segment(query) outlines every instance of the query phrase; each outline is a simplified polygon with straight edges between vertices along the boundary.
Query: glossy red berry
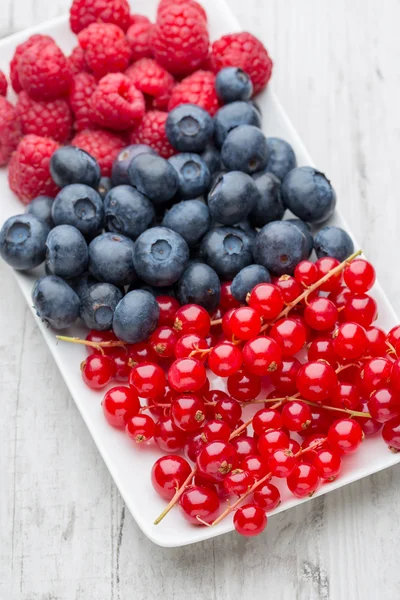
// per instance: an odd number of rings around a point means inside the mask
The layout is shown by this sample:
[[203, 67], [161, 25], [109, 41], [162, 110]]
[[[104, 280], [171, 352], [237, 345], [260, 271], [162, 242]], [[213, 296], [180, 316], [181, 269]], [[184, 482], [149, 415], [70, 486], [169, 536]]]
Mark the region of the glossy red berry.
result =
[[269, 376], [272, 384], [281, 395], [289, 395], [293, 394], [297, 391], [296, 384], [296, 379], [298, 371], [301, 365], [300, 361], [294, 357], [288, 357], [283, 360], [276, 370], [269, 373]]
[[231, 319], [236, 309], [230, 309], [223, 315], [222, 320], [222, 329], [225, 336], [227, 340], [231, 340], [233, 336], [233, 332], [231, 328]]
[[205, 407], [204, 402], [200, 396], [190, 393], [176, 396], [171, 405], [171, 418], [175, 426], [186, 432], [193, 432], [199, 430], [205, 419]]
[[190, 464], [183, 457], [172, 455], [167, 455], [159, 458], [153, 465], [151, 473], [151, 482], [156, 492], [163, 498], [168, 501], [172, 499], [176, 491], [185, 481], [191, 472]]
[[[97, 343], [118, 341], [118, 339], [114, 333], [114, 332], [110, 330], [104, 331], [90, 330], [86, 336], [86, 341]], [[91, 346], [85, 346], [88, 354], [102, 354], [101, 349]], [[107, 355], [115, 347], [103, 347], [103, 352]]]
[[201, 525], [202, 522], [211, 523], [217, 517], [220, 506], [220, 501], [216, 492], [211, 489], [210, 487], [194, 485], [184, 491], [179, 501], [179, 504], [182, 510], [184, 518], [191, 523], [195, 525]]
[[393, 362], [392, 367], [390, 379], [391, 381], [391, 385], [394, 390], [399, 393], [400, 391], [400, 359], [397, 359]]
[[333, 347], [336, 354], [343, 359], [355, 359], [360, 357], [365, 352], [367, 345], [367, 338], [364, 327], [356, 323], [345, 323], [340, 325], [333, 338]]
[[297, 389], [302, 397], [308, 400], [316, 402], [321, 402], [327, 398], [335, 387], [337, 383], [337, 377], [335, 371], [332, 366], [322, 361], [314, 361], [306, 363], [299, 369], [296, 380]]
[[283, 426], [282, 418], [281, 414], [277, 410], [270, 408], [263, 408], [256, 413], [253, 417], [252, 424], [254, 432], [259, 436], [265, 431], [269, 429], [279, 429]]
[[389, 388], [382, 388], [372, 392], [368, 400], [368, 408], [372, 418], [379, 423], [384, 423], [396, 417], [400, 414], [400, 399], [399, 395]]
[[178, 359], [172, 364], [168, 371], [168, 380], [170, 387], [179, 392], [194, 392], [200, 390], [205, 383], [207, 378], [206, 372], [203, 364], [195, 358], [188, 358]]
[[392, 451], [396, 452], [400, 451], [400, 418], [399, 416], [384, 424], [382, 431], [382, 436], [384, 440], [389, 447]]
[[273, 451], [270, 455], [268, 459], [268, 468], [272, 475], [281, 478], [287, 478], [298, 464], [298, 459], [294, 455], [289, 449], [278, 449]]
[[287, 485], [292, 494], [299, 498], [302, 498], [313, 495], [317, 489], [320, 483], [320, 478], [316, 468], [312, 465], [304, 463], [299, 463], [294, 469], [287, 479]]
[[154, 436], [155, 428], [155, 423], [151, 416], [144, 414], [137, 414], [128, 420], [126, 424], [125, 431], [128, 436], [132, 440], [137, 443], [147, 442]]
[[114, 347], [107, 352], [107, 356], [111, 359], [114, 365], [114, 379], [119, 382], [124, 382], [128, 381], [131, 368], [129, 363], [130, 359], [127, 349], [123, 347]]
[[225, 282], [221, 284], [220, 305], [223, 309], [228, 310], [238, 308], [241, 304], [233, 297], [231, 289], [231, 282]]
[[135, 389], [140, 397], [147, 398], [156, 398], [164, 395], [166, 380], [164, 372], [159, 365], [152, 363], [141, 363], [132, 369], [129, 380], [129, 385]]
[[363, 440], [364, 436], [362, 429], [358, 422], [351, 419], [340, 419], [331, 425], [328, 431], [328, 442], [332, 449], [340, 454], [349, 454], [355, 452]]
[[244, 457], [240, 464], [240, 469], [249, 472], [253, 476], [254, 480], [258, 480], [265, 476], [268, 472], [267, 461], [258, 455], [248, 455]]
[[102, 402], [103, 413], [108, 423], [114, 427], [120, 428], [124, 428], [129, 419], [138, 413], [140, 409], [140, 402], [137, 393], [131, 388], [123, 386], [117, 386], [107, 391]]
[[178, 340], [178, 335], [175, 330], [170, 327], [166, 326], [162, 326], [157, 328], [150, 337], [149, 342], [154, 352], [158, 355], [163, 358], [169, 358], [174, 356], [174, 352], [175, 346]]
[[344, 320], [358, 323], [364, 327], [368, 327], [377, 319], [378, 311], [376, 301], [370, 296], [366, 294], [354, 294], [349, 297], [343, 311], [343, 316]]
[[155, 353], [148, 342], [140, 342], [129, 346], [128, 350], [129, 358], [129, 363], [130, 367], [134, 367], [138, 365], [138, 364], [151, 362], [152, 363], [156, 362], [159, 358]]
[[[305, 431], [306, 435], [319, 434], [326, 434], [328, 430], [334, 419], [333, 413], [325, 409], [313, 406], [309, 408], [311, 408], [311, 424]], [[298, 433], [302, 436], [302, 431]]]
[[[319, 280], [340, 264], [338, 260], [334, 258], [330, 257], [323, 257], [318, 259], [315, 264], [317, 269], [318, 275], [317, 280]], [[341, 277], [341, 271], [332, 276], [325, 282], [319, 286], [319, 291], [331, 292], [335, 290], [340, 285]]]
[[382, 329], [372, 326], [366, 329], [367, 345], [366, 354], [373, 356], [385, 356], [388, 349], [386, 342], [387, 337], [385, 333]]
[[293, 439], [290, 439], [288, 449], [291, 450], [292, 453], [296, 455], [300, 450], [300, 443]]
[[316, 265], [312, 262], [308, 260], [300, 262], [296, 267], [294, 273], [294, 277], [299, 284], [305, 287], [309, 287], [318, 280], [318, 271]]
[[281, 292], [276, 285], [268, 283], [261, 283], [254, 287], [249, 296], [248, 302], [249, 306], [256, 310], [264, 319], [266, 322], [274, 319], [279, 315], [283, 308], [284, 302]]
[[361, 401], [360, 396], [358, 389], [355, 385], [349, 383], [343, 382], [339, 382], [332, 392], [330, 398], [330, 402], [331, 406], [342, 409], [358, 410], [359, 405]]
[[261, 388], [261, 378], [258, 376], [250, 374], [245, 369], [241, 369], [227, 378], [227, 387], [229, 395], [235, 399], [244, 402], [255, 399], [260, 394]]
[[87, 386], [93, 389], [100, 389], [106, 386], [110, 382], [114, 375], [114, 365], [111, 359], [105, 355], [97, 354], [91, 354], [81, 364], [81, 369], [82, 377]]
[[306, 330], [303, 324], [298, 320], [294, 318], [283, 318], [272, 326], [270, 332], [270, 337], [274, 339], [281, 348], [283, 357], [292, 356], [301, 350], [305, 344], [306, 340]]
[[167, 326], [172, 327], [174, 323], [175, 319], [175, 315], [177, 311], [180, 307], [180, 303], [174, 298], [170, 296], [163, 295], [156, 297], [156, 301], [159, 307], [160, 311], [158, 323], [159, 327], [163, 326]]
[[340, 454], [331, 450], [329, 448], [325, 449], [321, 449], [316, 451], [312, 463], [321, 479], [329, 481], [333, 481], [339, 473], [341, 468], [341, 459]]
[[333, 347], [333, 343], [332, 339], [328, 338], [317, 338], [311, 342], [308, 348], [308, 360], [313, 361], [322, 360], [328, 363], [335, 368], [337, 364], [338, 358], [334, 351]]
[[[375, 420], [369, 417], [355, 417], [355, 419], [360, 425], [366, 437], [374, 434], [378, 432], [382, 428], [382, 424]], [[359, 407], [359, 411], [362, 412], [369, 413], [368, 403], [366, 401], [361, 403]]]
[[395, 349], [397, 344], [400, 340], [400, 325], [397, 325], [391, 329], [387, 335], [387, 340], [391, 346], [393, 346]]
[[195, 463], [197, 456], [203, 447], [204, 447], [205, 443], [202, 437], [202, 431], [200, 430], [189, 436], [186, 441], [184, 448], [184, 452], [187, 457]]
[[301, 445], [301, 462], [312, 464], [315, 455], [317, 451], [323, 448], [327, 448], [328, 444], [327, 435], [320, 433], [315, 433], [310, 435], [304, 439]]
[[244, 366], [248, 372], [254, 375], [263, 376], [267, 375], [277, 370], [281, 364], [282, 358], [282, 350], [276, 341], [269, 337], [265, 336], [260, 336], [248, 341], [244, 346], [242, 352]]
[[275, 429], [271, 429], [264, 432], [259, 436], [258, 443], [258, 449], [262, 457], [268, 458], [273, 451], [277, 449], [284, 449], [288, 448], [289, 443], [289, 439], [288, 435], [281, 430]]
[[[190, 356], [191, 353], [198, 350], [208, 350], [208, 345], [205, 339], [196, 334], [187, 334], [180, 337], [177, 341], [175, 345], [174, 352], [175, 358], [184, 358]], [[200, 352], [196, 352], [195, 357], [201, 362], [205, 362], [207, 358], [207, 354], [202, 355]]]
[[179, 308], [175, 314], [175, 318], [173, 328], [181, 335], [195, 333], [204, 338], [207, 336], [210, 330], [210, 317], [206, 310], [202, 307], [194, 304], [188, 304]]
[[306, 430], [310, 426], [312, 418], [310, 407], [302, 401], [295, 400], [285, 403], [285, 404], [282, 410], [282, 420], [283, 426], [287, 428], [289, 431], [300, 432]]
[[230, 437], [231, 431], [229, 425], [223, 421], [215, 419], [207, 422], [203, 427], [201, 431], [201, 436], [204, 443], [208, 443], [214, 441], [221, 441], [228, 442]]
[[227, 377], [237, 372], [240, 368], [242, 364], [242, 352], [238, 347], [229, 342], [224, 342], [216, 345], [210, 352], [208, 358], [208, 365], [211, 371], [218, 376], [223, 377]]
[[250, 436], [246, 435], [241, 435], [233, 438], [230, 442], [231, 444], [236, 450], [239, 464], [245, 458], [251, 455], [256, 455], [258, 451], [256, 442], [254, 438]]
[[233, 518], [233, 522], [236, 532], [244, 536], [249, 537], [259, 535], [267, 527], [267, 516], [262, 508], [255, 504], [246, 504], [236, 510]]
[[269, 482], [266, 482], [256, 489], [253, 494], [253, 500], [255, 504], [259, 506], [266, 511], [272, 511], [280, 504], [281, 500], [280, 493], [277, 487]]
[[331, 330], [334, 326], [338, 318], [338, 311], [334, 303], [327, 298], [321, 297], [310, 301], [304, 311], [304, 317], [307, 325], [313, 329], [318, 331]]
[[247, 307], [241, 307], [235, 310], [230, 319], [230, 327], [232, 332], [235, 337], [241, 340], [248, 340], [254, 338], [259, 334], [261, 327], [261, 319], [259, 313], [254, 309], [249, 306]]
[[254, 477], [248, 472], [241, 469], [233, 469], [225, 478], [223, 484], [226, 490], [230, 494], [237, 495], [239, 496], [243, 494], [253, 485], [254, 481]]
[[155, 426], [154, 439], [160, 449], [165, 452], [174, 452], [180, 450], [184, 446], [186, 439], [185, 433], [174, 425], [170, 417], [161, 417], [157, 422]]
[[369, 394], [380, 388], [385, 387], [389, 384], [391, 376], [393, 363], [388, 358], [382, 357], [377, 357], [367, 361], [364, 366], [360, 374], [364, 390]]
[[346, 265], [343, 274], [344, 281], [350, 290], [357, 293], [364, 293], [371, 289], [375, 282], [376, 276], [374, 268], [369, 262], [361, 258], [353, 261]]
[[234, 428], [240, 419], [242, 414], [242, 409], [239, 403], [220, 390], [213, 390], [208, 396], [208, 401], [216, 403], [214, 407], [214, 413], [215, 419], [220, 419], [226, 422], [232, 430]]
[[333, 291], [329, 293], [328, 298], [335, 304], [339, 311], [339, 316], [341, 316], [342, 312], [340, 309], [343, 309], [352, 293], [348, 288], [343, 286], [339, 286]]
[[281, 293], [283, 300], [285, 304], [289, 304], [294, 301], [297, 297], [303, 293], [304, 289], [292, 276], [285, 274], [280, 277], [273, 282], [278, 288]]
[[236, 466], [237, 460], [237, 456], [235, 448], [227, 442], [217, 441], [206, 444], [197, 456], [197, 466], [200, 472], [214, 481], [222, 481], [227, 474]]

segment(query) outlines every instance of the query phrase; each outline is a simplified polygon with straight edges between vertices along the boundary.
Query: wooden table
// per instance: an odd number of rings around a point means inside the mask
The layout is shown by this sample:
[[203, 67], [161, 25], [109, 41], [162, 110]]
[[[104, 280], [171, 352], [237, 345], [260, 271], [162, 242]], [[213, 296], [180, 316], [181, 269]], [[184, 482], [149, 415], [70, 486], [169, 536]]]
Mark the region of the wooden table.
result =
[[[160, 549], [142, 535], [123, 503], [71, 399], [37, 327], [8, 269], [0, 262], [0, 379], [1, 401], [0, 438], [0, 599], [5, 600], [124, 600], [161, 598], [167, 600], [232, 600], [374, 600], [381, 596], [388, 600], [399, 599], [400, 465], [272, 518], [264, 535], [251, 541], [233, 534], [183, 549]], [[301, 0], [229, 0], [243, 27], [262, 37], [275, 61], [273, 84], [283, 104], [319, 168], [329, 175], [337, 191], [340, 207], [367, 255], [373, 259], [381, 282], [400, 315], [399, 235], [400, 77], [399, 64], [400, 42], [397, 25], [400, 21], [400, 3], [395, 0]], [[65, 12], [70, 0], [3, 0], [0, 12], [0, 37]]]

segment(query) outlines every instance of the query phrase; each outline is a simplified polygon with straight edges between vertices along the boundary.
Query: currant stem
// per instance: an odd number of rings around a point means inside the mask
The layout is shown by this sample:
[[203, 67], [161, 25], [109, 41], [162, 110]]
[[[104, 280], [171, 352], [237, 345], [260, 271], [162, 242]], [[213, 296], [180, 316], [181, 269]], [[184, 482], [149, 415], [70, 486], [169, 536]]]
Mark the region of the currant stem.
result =
[[173, 497], [167, 506], [157, 518], [155, 519], [154, 524], [156, 525], [160, 523], [162, 519], [166, 516], [175, 505], [193, 478], [197, 471], [197, 467], [194, 467], [191, 472], [183, 483], [179, 489], [177, 489]]
[[96, 348], [98, 350], [103, 354], [104, 354], [103, 348], [118, 347], [125, 346], [126, 344], [120, 340], [101, 342], [94, 342], [76, 337], [72, 337], [56, 335], [56, 339], [61, 341], [83, 345]]
[[372, 418], [371, 414], [367, 412], [356, 411], [349, 409], [332, 407], [330, 406], [321, 404], [301, 398], [297, 395], [291, 397], [289, 396], [281, 399], [267, 399], [254, 402], [262, 402], [266, 403], [275, 402], [276, 400], [280, 400], [282, 402], [289, 401], [297, 399], [311, 406], [328, 410], [336, 412], [342, 412], [347, 414], [353, 417], [357, 417]]
[[215, 326], [221, 324], [222, 322], [222, 318], [220, 319], [212, 320], [210, 323], [211, 326]]

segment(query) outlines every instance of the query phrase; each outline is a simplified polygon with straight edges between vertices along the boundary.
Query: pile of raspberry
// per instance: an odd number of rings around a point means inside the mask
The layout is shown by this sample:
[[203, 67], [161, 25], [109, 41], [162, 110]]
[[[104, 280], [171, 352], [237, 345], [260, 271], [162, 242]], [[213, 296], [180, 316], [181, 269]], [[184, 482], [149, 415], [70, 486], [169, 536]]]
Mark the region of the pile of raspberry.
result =
[[70, 12], [70, 27], [78, 39], [75, 47], [68, 57], [52, 38], [46, 35], [34, 35], [18, 46], [10, 64], [10, 83], [18, 98], [14, 106], [6, 98], [8, 81], [0, 71], [0, 167], [9, 164], [9, 180], [11, 189], [26, 204], [39, 195], [54, 196], [57, 191], [49, 176], [49, 158], [59, 144], [71, 144], [82, 148], [96, 158], [105, 177], [110, 177], [112, 164], [119, 150], [130, 143], [144, 143], [156, 149], [165, 159], [175, 153], [165, 134], [167, 111], [182, 103], [196, 103], [214, 115], [221, 105], [215, 91], [215, 73], [225, 66], [241, 67], [251, 78], [256, 93], [265, 87], [271, 76], [272, 62], [261, 42], [251, 34], [245, 32], [227, 35], [210, 45], [206, 12], [196, 0], [160, 0], [154, 24], [144, 15], [131, 14], [127, 0], [73, 0]]

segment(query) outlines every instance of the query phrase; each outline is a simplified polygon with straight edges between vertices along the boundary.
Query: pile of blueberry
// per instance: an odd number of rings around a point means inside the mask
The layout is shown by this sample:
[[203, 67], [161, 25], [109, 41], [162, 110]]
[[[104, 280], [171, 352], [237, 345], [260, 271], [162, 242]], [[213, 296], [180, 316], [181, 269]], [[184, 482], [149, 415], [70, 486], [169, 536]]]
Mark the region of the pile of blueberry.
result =
[[[251, 99], [252, 87], [250, 79], [241, 69], [229, 67], [221, 70], [216, 79], [216, 90], [223, 104], [214, 117], [197, 105], [183, 104], [171, 111], [166, 122], [167, 137], [178, 153], [166, 160], [149, 146], [138, 144], [125, 147], [114, 162], [111, 178], [103, 178], [97, 161], [83, 150], [70, 146], [61, 147], [53, 154], [50, 164], [51, 177], [61, 190], [55, 199], [39, 196], [29, 204], [25, 214], [12, 217], [5, 222], [0, 233], [0, 251], [4, 260], [17, 270], [31, 269], [45, 262], [46, 275], [37, 280], [33, 290], [33, 301], [38, 315], [56, 329], [68, 328], [80, 317], [88, 328], [103, 331], [112, 328], [121, 340], [132, 344], [146, 339], [157, 324], [158, 312], [155, 297], [161, 295], [175, 296], [181, 304], [194, 303], [211, 312], [219, 306], [222, 282], [232, 282], [232, 295], [242, 304], [255, 285], [293, 272], [297, 264], [308, 258], [314, 248], [318, 257], [331, 256], [341, 261], [353, 252], [353, 244], [347, 233], [336, 227], [325, 227], [313, 238], [309, 224], [318, 226], [332, 216], [336, 201], [335, 193], [326, 176], [310, 166], [297, 167], [294, 151], [285, 140], [265, 137], [261, 129], [261, 112]], [[282, 220], [287, 208], [296, 218]]]

